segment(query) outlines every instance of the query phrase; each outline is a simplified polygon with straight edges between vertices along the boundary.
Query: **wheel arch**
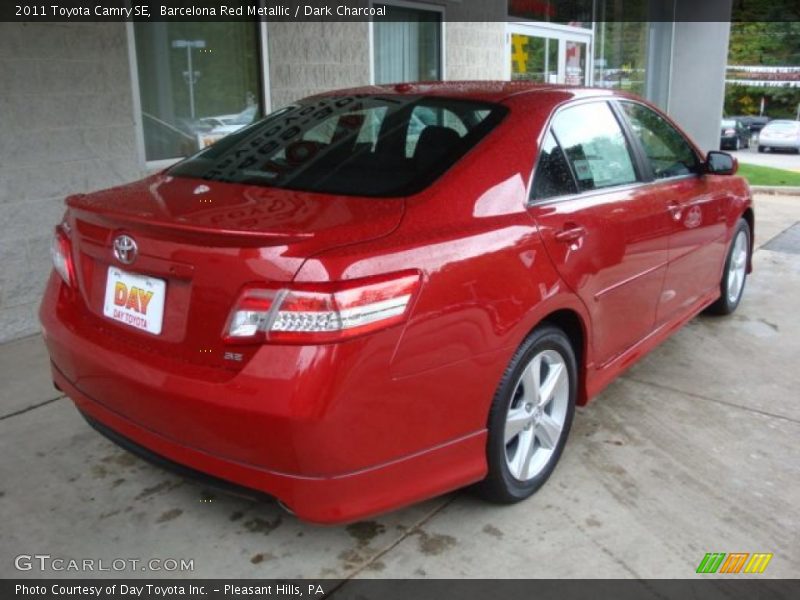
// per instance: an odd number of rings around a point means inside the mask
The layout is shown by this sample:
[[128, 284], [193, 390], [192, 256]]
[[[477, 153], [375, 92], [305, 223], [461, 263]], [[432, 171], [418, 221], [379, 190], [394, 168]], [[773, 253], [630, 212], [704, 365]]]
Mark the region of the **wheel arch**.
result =
[[575, 353], [578, 376], [578, 389], [577, 404], [581, 406], [586, 405], [589, 399], [586, 385], [588, 364], [588, 329], [584, 320], [578, 312], [570, 308], [562, 308], [549, 313], [540, 320], [532, 330], [544, 324], [552, 325], [561, 329], [568, 337]]
[[747, 273], [752, 273], [752, 258], [755, 250], [754, 243], [755, 245], [754, 216], [754, 212], [751, 206], [748, 206], [744, 211], [741, 216], [747, 223], [749, 227], [749, 251], [748, 258]]

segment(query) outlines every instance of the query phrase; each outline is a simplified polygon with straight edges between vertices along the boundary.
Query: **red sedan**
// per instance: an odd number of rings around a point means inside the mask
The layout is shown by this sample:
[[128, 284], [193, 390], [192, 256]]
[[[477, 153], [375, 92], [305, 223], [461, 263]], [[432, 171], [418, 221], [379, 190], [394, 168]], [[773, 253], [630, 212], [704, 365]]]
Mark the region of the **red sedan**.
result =
[[637, 97], [601, 90], [486, 82], [399, 85], [346, 90], [312, 97], [279, 111], [162, 172], [132, 184], [67, 199], [67, 212], [53, 240], [54, 265], [40, 313], [54, 380], [92, 425], [119, 443], [151, 458], [271, 495], [303, 519], [328, 523], [354, 520], [472, 484], [490, 501], [513, 502], [529, 497], [552, 473], [566, 442], [576, 404], [584, 404], [625, 369], [704, 309], [730, 314], [738, 305], [750, 267], [754, 215], [749, 190], [730, 155], [711, 151], [706, 157], [670, 119]]

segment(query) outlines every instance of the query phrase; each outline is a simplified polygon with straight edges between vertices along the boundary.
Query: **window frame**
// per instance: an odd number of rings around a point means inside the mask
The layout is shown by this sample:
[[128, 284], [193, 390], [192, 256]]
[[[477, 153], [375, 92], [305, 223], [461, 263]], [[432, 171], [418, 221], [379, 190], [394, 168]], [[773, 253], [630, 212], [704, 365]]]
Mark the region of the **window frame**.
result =
[[[188, 157], [179, 157], [155, 160], [147, 160], [141, 105], [141, 94], [134, 26], [133, 20], [125, 23], [128, 52], [128, 59], [131, 85], [133, 117], [135, 132], [135, 139], [138, 164], [140, 169], [148, 173], [154, 173], [174, 165]], [[259, 75], [261, 82], [261, 99], [260, 108], [264, 116], [271, 112], [271, 92], [269, 66], [268, 37], [268, 22], [263, 20], [253, 23], [258, 29], [257, 33], [259, 64]]]
[[[442, 5], [405, 0], [369, 0], [369, 7], [372, 8], [375, 4], [391, 6], [424, 12], [434, 12], [440, 14], [440, 63], [441, 77], [439, 81], [447, 81], [446, 54], [446, 7]], [[369, 19], [368, 24], [369, 70], [369, 85], [375, 85], [375, 56], [374, 33], [374, 19]]]
[[[642, 162], [642, 150], [638, 141], [634, 139], [628, 123], [623, 119], [613, 104], [614, 98], [604, 97], [594, 97], [568, 101], [559, 105], [552, 111], [540, 133], [537, 143], [537, 149], [536, 160], [528, 179], [527, 196], [526, 204], [530, 207], [573, 199], [622, 191], [649, 184], [654, 180], [647, 179], [648, 173], [645, 169], [647, 165]], [[637, 181], [596, 189], [581, 191], [572, 165], [568, 158], [558, 137], [552, 128], [553, 122], [561, 112], [579, 106], [599, 103], [606, 104], [619, 126], [626, 141]], [[548, 198], [532, 198], [534, 181], [541, 158], [541, 147], [548, 133], [552, 135], [567, 161], [577, 192]]]

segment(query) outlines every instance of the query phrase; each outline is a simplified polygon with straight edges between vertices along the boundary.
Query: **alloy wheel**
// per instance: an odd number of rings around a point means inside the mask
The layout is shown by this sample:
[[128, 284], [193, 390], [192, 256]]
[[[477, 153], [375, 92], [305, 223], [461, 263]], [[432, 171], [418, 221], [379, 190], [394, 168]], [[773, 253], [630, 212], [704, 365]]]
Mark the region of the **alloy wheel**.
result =
[[738, 300], [744, 284], [748, 251], [748, 245], [747, 232], [740, 230], [737, 234], [734, 241], [729, 262], [728, 285], [728, 300], [731, 304], [735, 304]]
[[529, 481], [543, 471], [550, 461], [565, 426], [570, 397], [569, 378], [565, 360], [558, 351], [548, 349], [536, 354], [524, 369], [514, 389], [507, 413], [505, 427], [505, 450], [506, 464], [511, 475], [519, 481]]

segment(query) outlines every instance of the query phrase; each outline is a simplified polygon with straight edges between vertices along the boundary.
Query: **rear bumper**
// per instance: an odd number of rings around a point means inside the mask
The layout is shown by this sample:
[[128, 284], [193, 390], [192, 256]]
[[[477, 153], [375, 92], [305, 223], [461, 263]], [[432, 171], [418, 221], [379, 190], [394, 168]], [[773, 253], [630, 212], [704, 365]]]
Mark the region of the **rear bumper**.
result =
[[[394, 346], [369, 335], [357, 343], [320, 347], [265, 347], [238, 372], [212, 373], [197, 366], [178, 367], [163, 356], [155, 356], [120, 343], [80, 320], [80, 308], [64, 297], [64, 287], [56, 275], [49, 283], [40, 313], [46, 344], [51, 357], [53, 379], [84, 415], [126, 440], [172, 462], [279, 499], [302, 519], [323, 523], [351, 521], [425, 499], [480, 480], [486, 473], [485, 401], [492, 398], [486, 387], [494, 361], [482, 366], [466, 362], [397, 380], [389, 376], [389, 358]], [[463, 381], [465, 393], [453, 396], [451, 381]]]
[[483, 476], [483, 466], [475, 458], [483, 454], [486, 442], [485, 432], [480, 432], [409, 457], [359, 472], [330, 477], [311, 477], [275, 472], [226, 460], [206, 453], [199, 449], [183, 446], [133, 423], [82, 394], [53, 365], [52, 372], [54, 381], [74, 402], [84, 417], [99, 424], [102, 433], [121, 446], [163, 466], [168, 466], [185, 476], [206, 475], [223, 481], [210, 483], [216, 487], [227, 487], [226, 482], [245, 488], [241, 493], [249, 491], [261, 492], [279, 500], [301, 519], [322, 524], [349, 522], [422, 500], [460, 487]]
[[800, 143], [796, 140], [765, 139], [759, 139], [759, 145], [771, 148], [792, 149], [796, 149], [800, 148]]

